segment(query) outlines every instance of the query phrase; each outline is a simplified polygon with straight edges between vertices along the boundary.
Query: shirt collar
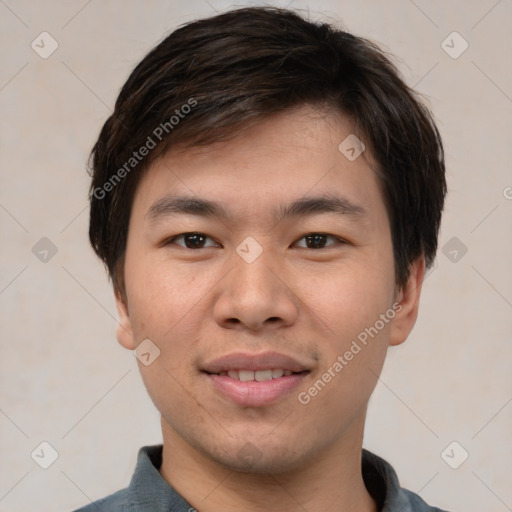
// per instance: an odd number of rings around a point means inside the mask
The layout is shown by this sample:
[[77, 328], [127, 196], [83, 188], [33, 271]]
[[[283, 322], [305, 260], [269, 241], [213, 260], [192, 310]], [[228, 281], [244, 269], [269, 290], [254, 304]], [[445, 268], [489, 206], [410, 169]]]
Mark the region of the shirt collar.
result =
[[128, 488], [128, 503], [138, 512], [187, 512], [194, 510], [164, 479], [159, 472], [162, 461], [162, 453], [163, 445], [155, 445], [143, 447], [139, 450], [136, 468]]
[[[128, 488], [129, 502], [137, 512], [189, 512], [194, 510], [163, 478], [159, 472], [162, 461], [162, 445], [145, 446], [139, 450], [136, 468]], [[428, 507], [419, 496], [401, 489], [396, 473], [388, 462], [363, 448], [362, 455], [362, 471], [365, 484], [368, 490], [377, 503], [380, 512], [418, 512], [439, 510]]]
[[396, 472], [388, 462], [363, 448], [362, 459], [362, 469], [363, 479], [369, 492], [377, 503], [379, 512], [413, 512], [427, 510], [420, 506], [423, 502], [419, 496], [412, 497], [412, 493], [403, 490], [400, 485]]

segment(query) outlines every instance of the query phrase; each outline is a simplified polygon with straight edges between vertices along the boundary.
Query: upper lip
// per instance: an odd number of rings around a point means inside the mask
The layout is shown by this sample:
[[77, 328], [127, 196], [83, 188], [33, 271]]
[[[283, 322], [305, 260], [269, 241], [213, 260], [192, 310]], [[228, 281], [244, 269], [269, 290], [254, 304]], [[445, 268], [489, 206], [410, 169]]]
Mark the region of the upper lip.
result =
[[293, 372], [309, 371], [306, 365], [291, 357], [286, 355], [274, 352], [267, 352], [254, 354], [239, 352], [228, 354], [213, 360], [204, 365], [203, 371], [214, 374], [226, 371], [235, 370], [245, 370], [254, 371], [272, 369], [277, 369], [290, 370]]

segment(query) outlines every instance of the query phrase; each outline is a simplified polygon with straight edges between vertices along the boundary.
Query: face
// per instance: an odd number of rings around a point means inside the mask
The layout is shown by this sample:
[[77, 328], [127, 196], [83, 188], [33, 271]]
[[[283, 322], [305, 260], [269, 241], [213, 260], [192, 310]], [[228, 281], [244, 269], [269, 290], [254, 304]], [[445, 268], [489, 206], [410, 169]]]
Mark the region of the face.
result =
[[366, 405], [380, 373], [388, 346], [404, 341], [415, 321], [423, 263], [414, 264], [408, 285], [401, 291], [396, 291], [391, 233], [387, 212], [368, 150], [352, 162], [337, 147], [354, 130], [343, 116], [322, 115], [308, 106], [263, 120], [231, 140], [204, 148], [174, 149], [151, 166], [138, 186], [132, 208], [124, 268], [125, 298], [116, 295], [120, 319], [118, 339], [125, 348], [136, 349], [144, 340], [142, 361], [139, 365], [147, 390], [162, 416], [164, 436], [211, 460], [240, 471], [283, 472], [295, 469], [362, 434]]

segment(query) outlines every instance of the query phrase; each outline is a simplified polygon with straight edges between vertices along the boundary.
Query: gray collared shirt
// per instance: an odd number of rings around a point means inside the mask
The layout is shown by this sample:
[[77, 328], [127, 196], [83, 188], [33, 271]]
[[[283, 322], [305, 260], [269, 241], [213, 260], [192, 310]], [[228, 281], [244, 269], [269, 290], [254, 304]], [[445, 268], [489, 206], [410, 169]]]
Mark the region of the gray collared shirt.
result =
[[[74, 512], [195, 512], [196, 510], [167, 483], [160, 474], [159, 470], [162, 460], [162, 445], [144, 447], [139, 450], [136, 468], [128, 487], [77, 510]], [[401, 488], [396, 473], [386, 461], [366, 450], [362, 452], [362, 471], [365, 484], [369, 492], [377, 503], [380, 512], [447, 512], [437, 508], [429, 506], [416, 494]]]

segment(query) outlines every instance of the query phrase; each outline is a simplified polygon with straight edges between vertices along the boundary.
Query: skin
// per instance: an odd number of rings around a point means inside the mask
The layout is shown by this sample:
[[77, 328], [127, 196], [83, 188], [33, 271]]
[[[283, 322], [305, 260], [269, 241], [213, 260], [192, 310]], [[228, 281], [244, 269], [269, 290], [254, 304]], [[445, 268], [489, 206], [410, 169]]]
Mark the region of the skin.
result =
[[[164, 450], [160, 474], [200, 512], [245, 510], [251, 512], [272, 510], [322, 512], [345, 510], [373, 512], [377, 509], [362, 480], [360, 461], [367, 404], [382, 368], [388, 347], [405, 341], [416, 320], [425, 262], [421, 257], [412, 266], [408, 282], [401, 290], [396, 287], [389, 220], [369, 150], [351, 163], [337, 147], [354, 130], [349, 121], [340, 115], [322, 113], [307, 105], [263, 120], [228, 141], [201, 148], [175, 148], [151, 165], [138, 186], [132, 207], [124, 270], [124, 292], [115, 292], [120, 321], [117, 336], [122, 346], [133, 351], [147, 337], [162, 351], [150, 366], [138, 365], [149, 394], [161, 414]], [[277, 351], [301, 360], [310, 370], [298, 388], [266, 407], [242, 407], [219, 393], [200, 369], [209, 361], [234, 351], [253, 352]], [[218, 201], [230, 213], [230, 219], [207, 218], [189, 214], [172, 214], [151, 221], [146, 213], [156, 201], [172, 192]], [[324, 213], [276, 220], [271, 209], [303, 197], [338, 194], [364, 209], [364, 215]], [[395, 303], [402, 308], [306, 406], [298, 402], [298, 393], [308, 390], [349, 347], [358, 334], [376, 322]], [[235, 250], [247, 236], [252, 236], [264, 250], [250, 265]], [[187, 248], [184, 237], [172, 238], [186, 232], [199, 232], [208, 236], [200, 248]], [[304, 237], [312, 233], [329, 234], [317, 249]], [[248, 442], [254, 458], [243, 458]]]

